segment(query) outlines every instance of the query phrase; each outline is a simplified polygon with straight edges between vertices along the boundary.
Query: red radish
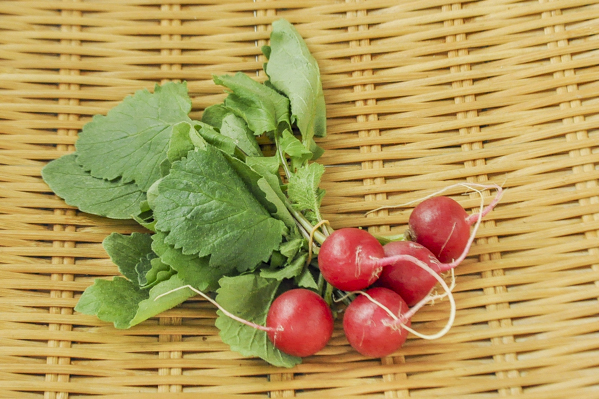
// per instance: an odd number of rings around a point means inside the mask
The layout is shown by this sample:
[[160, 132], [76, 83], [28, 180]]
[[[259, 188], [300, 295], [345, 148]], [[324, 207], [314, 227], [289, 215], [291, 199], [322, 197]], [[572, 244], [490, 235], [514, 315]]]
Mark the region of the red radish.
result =
[[322, 297], [310, 290], [299, 288], [286, 291], [273, 301], [269, 309], [265, 325], [270, 329], [267, 333], [270, 340], [276, 348], [290, 355], [302, 357], [313, 355], [324, 348], [332, 336], [334, 324], [332, 312]]
[[412, 211], [409, 221], [409, 234], [412, 239], [418, 243], [423, 245], [427, 248], [442, 262], [450, 262], [459, 256], [465, 248], [470, 236], [470, 225], [467, 221], [468, 215], [462, 206], [452, 199], [448, 197], [433, 197], [422, 202]]
[[[397, 259], [395, 263], [384, 268], [378, 281], [379, 285], [393, 290], [403, 297], [410, 307], [424, 298], [436, 284], [434, 276], [420, 269], [409, 258], [414, 257], [424, 262], [438, 274], [449, 271], [461, 263], [467, 255], [474, 238], [482, 217], [492, 210], [499, 200], [502, 194], [502, 188], [497, 185], [498, 192], [491, 204], [484, 208], [481, 202], [481, 212], [469, 216], [457, 202], [447, 197], [436, 197], [428, 198], [415, 208], [410, 217], [410, 235], [416, 236], [418, 242], [390, 242], [384, 246], [386, 261]], [[441, 263], [435, 254], [435, 249], [450, 258], [450, 262]], [[470, 226], [474, 223], [474, 229], [470, 233]], [[446, 241], [438, 245], [441, 241], [440, 236]], [[473, 186], [486, 187], [481, 185], [473, 184]]]
[[325, 239], [318, 253], [318, 264], [324, 279], [336, 288], [346, 291], [352, 291], [364, 289], [376, 281], [383, 267], [377, 261], [384, 257], [384, 251], [382, 246], [375, 237], [366, 231], [356, 228], [344, 228], [335, 231]]
[[468, 215], [459, 203], [449, 197], [439, 196], [428, 198], [415, 207], [409, 218], [409, 224], [408, 235], [415, 241], [429, 249], [440, 262], [447, 263], [456, 261], [469, 245], [469, 239], [471, 238], [470, 227], [492, 210], [499, 200], [502, 194], [502, 189], [498, 186], [488, 186], [477, 184], [470, 184], [470, 186], [487, 188], [494, 187], [498, 190], [495, 200], [478, 214]]
[[[368, 290], [365, 294], [357, 297], [347, 308], [344, 314], [343, 323], [344, 332], [351, 346], [362, 355], [372, 357], [380, 357], [387, 356], [399, 349], [407, 339], [408, 331], [397, 324], [396, 319], [385, 310], [382, 305], [396, 316], [408, 311], [408, 307], [404, 300], [396, 293], [386, 288], [376, 287]], [[403, 320], [403, 324], [410, 326], [410, 320]]]
[[272, 302], [267, 315], [266, 327], [241, 318], [228, 311], [209, 296], [190, 285], [184, 285], [159, 295], [154, 299], [156, 300], [173, 292], [183, 289], [190, 289], [214, 305], [227, 316], [245, 325], [267, 333], [269, 339], [277, 349], [290, 355], [304, 357], [312, 355], [324, 348], [330, 339], [334, 328], [334, 322], [332, 312], [324, 299], [314, 292], [303, 288], [292, 289], [283, 293]]
[[[439, 275], [423, 261], [409, 255], [401, 255], [410, 259], [418, 267], [430, 274], [441, 286], [445, 292], [441, 295], [427, 296], [409, 309], [408, 306], [400, 295], [385, 287], [376, 287], [364, 292], [356, 292], [362, 295], [355, 299], [348, 307], [345, 312], [343, 323], [345, 334], [351, 346], [360, 353], [366, 356], [379, 357], [390, 355], [403, 345], [409, 332], [421, 338], [429, 340], [440, 338], [449, 331], [455, 319], [456, 305], [450, 289]], [[411, 319], [416, 312], [429, 302], [445, 297], [449, 297], [450, 307], [450, 315], [446, 324], [438, 333], [431, 335], [425, 335], [411, 329]]]
[[427, 199], [414, 208], [409, 218], [409, 236], [415, 241], [429, 249], [441, 262], [450, 262], [457, 258], [462, 252], [466, 246], [470, 235], [470, 225], [468, 222], [468, 215], [461, 205], [449, 197], [440, 196]]
[[[384, 268], [377, 282], [377, 285], [388, 288], [396, 292], [404, 299], [408, 306], [413, 306], [428, 294], [437, 283], [436, 279], [428, 273], [423, 270], [410, 259], [408, 258], [399, 260], [393, 264]], [[417, 243], [409, 241], [394, 241], [383, 246], [386, 256], [391, 257], [397, 255], [410, 255], [424, 262], [433, 270], [437, 273], [440, 273], [443, 266], [431, 252], [425, 247]]]

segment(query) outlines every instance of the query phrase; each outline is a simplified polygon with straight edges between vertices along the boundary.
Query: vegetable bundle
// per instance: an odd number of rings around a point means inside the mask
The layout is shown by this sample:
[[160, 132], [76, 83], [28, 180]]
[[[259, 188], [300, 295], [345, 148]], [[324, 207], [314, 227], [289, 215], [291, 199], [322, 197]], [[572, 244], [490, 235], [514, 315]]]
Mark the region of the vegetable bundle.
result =
[[[325, 346], [332, 333], [333, 316], [330, 311], [334, 291], [343, 296], [347, 290], [366, 288], [379, 278], [382, 268], [393, 266], [399, 258], [388, 259], [378, 238], [372, 253], [381, 259], [361, 259], [357, 250], [351, 247], [347, 256], [366, 273], [364, 287], [350, 288], [336, 284], [325, 261], [336, 267], [335, 251], [328, 250], [319, 266], [318, 249], [329, 237], [355, 233], [339, 230], [331, 235], [319, 211], [324, 192], [319, 186], [325, 168], [315, 161], [323, 152], [314, 139], [326, 134], [325, 102], [318, 65], [297, 30], [285, 20], [274, 21], [269, 46], [264, 46], [266, 81], [262, 84], [242, 73], [213, 77], [229, 93], [223, 102], [206, 108], [200, 121], [190, 119], [191, 103], [185, 82], [157, 85], [152, 93], [144, 89], [127, 98], [104, 116], [98, 115], [83, 127], [74, 152], [48, 163], [41, 176], [58, 196], [81, 211], [115, 219], [134, 219], [149, 232], [126, 235], [111, 233], [102, 244], [121, 274], [111, 280], [97, 279], [81, 296], [74, 310], [114, 323], [115, 328], [129, 328], [178, 305], [198, 292], [212, 296], [219, 307], [216, 323], [223, 341], [243, 355], [257, 356], [276, 366], [292, 367]], [[400, 335], [400, 343], [382, 353], [357, 350], [364, 354], [385, 355], [400, 347], [407, 334], [410, 319], [395, 317], [390, 329]], [[275, 155], [265, 156], [255, 138], [265, 135], [274, 145]], [[401, 298], [383, 308], [380, 301], [374, 311], [386, 311], [399, 305], [398, 315], [406, 305]], [[306, 315], [293, 314], [302, 307], [297, 301], [314, 304]], [[322, 331], [322, 337], [307, 344], [305, 334]], [[408, 254], [401, 261], [421, 262]], [[434, 261], [431, 281], [438, 281]], [[287, 336], [294, 329], [305, 335]], [[283, 326], [298, 319], [296, 327]], [[360, 252], [366, 245], [358, 241]]]

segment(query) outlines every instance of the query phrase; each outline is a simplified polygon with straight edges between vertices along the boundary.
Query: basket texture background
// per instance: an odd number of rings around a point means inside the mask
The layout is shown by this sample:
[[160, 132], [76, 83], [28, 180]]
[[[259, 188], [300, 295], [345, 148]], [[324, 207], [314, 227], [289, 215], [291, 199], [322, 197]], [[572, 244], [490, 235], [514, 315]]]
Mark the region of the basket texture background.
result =
[[[288, 397], [323, 398], [599, 398], [599, 1], [495, 0], [453, 2], [448, 0], [284, 1], [219, 0], [25, 1], [0, 1], [0, 398], [140, 398], [204, 399]], [[140, 231], [133, 223], [115, 221], [80, 213], [55, 196], [40, 178], [40, 169], [50, 160], [73, 151], [79, 130], [95, 114], [104, 113], [134, 91], [171, 80], [186, 80], [193, 98], [193, 116], [199, 118], [204, 108], [224, 99], [223, 89], [212, 84], [211, 75], [242, 71], [263, 80], [261, 46], [268, 41], [270, 23], [281, 16], [295, 24], [320, 64], [327, 104], [328, 136], [320, 141], [327, 153], [319, 160], [328, 167], [322, 186], [328, 191], [322, 210], [334, 228], [359, 225], [381, 234], [403, 233], [412, 205], [366, 214], [379, 206], [405, 204], [456, 182], [495, 182], [508, 189], [497, 209], [486, 217], [470, 256], [456, 271], [457, 318], [454, 327], [442, 340], [426, 341], [412, 337], [394, 357], [366, 359], [349, 348], [338, 322], [334, 338], [325, 350], [293, 369], [279, 369], [230, 351], [218, 338], [213, 307], [197, 298], [129, 330], [116, 330], [110, 325], [72, 311], [80, 293], [97, 278], [117, 274], [100, 243], [108, 233]], [[445, 300], [418, 312], [413, 326], [430, 334], [444, 325], [450, 308]], [[470, 211], [477, 209], [479, 196], [458, 188], [449, 193]]]

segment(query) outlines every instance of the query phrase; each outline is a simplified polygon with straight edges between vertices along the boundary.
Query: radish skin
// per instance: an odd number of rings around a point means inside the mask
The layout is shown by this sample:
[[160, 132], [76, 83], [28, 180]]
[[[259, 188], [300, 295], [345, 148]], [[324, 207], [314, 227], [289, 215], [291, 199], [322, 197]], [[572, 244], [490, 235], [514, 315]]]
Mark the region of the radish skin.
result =
[[409, 255], [416, 258], [425, 263], [437, 274], [441, 273], [442, 265], [437, 259], [427, 248], [415, 242], [409, 241], [394, 241], [383, 246], [387, 260], [388, 258], [396, 259], [383, 269], [376, 285], [391, 289], [400, 295], [406, 302], [408, 306], [413, 306], [417, 303], [429, 293], [437, 283], [437, 280], [430, 274], [424, 271], [410, 258], [393, 258], [393, 256], [400, 255]]
[[451, 262], [459, 256], [467, 245], [470, 234], [470, 225], [467, 220], [469, 216], [459, 203], [448, 197], [441, 196], [428, 199], [416, 206], [409, 217], [409, 229], [407, 234], [416, 242], [430, 250], [438, 260], [444, 263]]
[[[410, 215], [407, 235], [413, 240], [424, 246], [432, 252], [438, 260], [444, 263], [461, 263], [457, 260], [465, 251], [466, 255], [475, 234], [470, 232], [471, 226], [479, 223], [482, 218], [492, 211], [503, 195], [503, 189], [497, 185], [467, 184], [460, 184], [481, 194], [481, 207], [478, 213], [468, 215], [459, 203], [448, 197], [441, 196], [429, 197], [416, 206]], [[495, 188], [497, 192], [493, 200], [488, 206], [484, 207], [482, 194], [478, 188]]]
[[276, 298], [271, 305], [268, 312], [266, 323], [268, 329], [268, 338], [276, 348], [290, 355], [302, 357], [311, 356], [324, 348], [332, 336], [334, 325], [332, 312], [322, 297], [310, 290], [300, 288], [287, 291]]
[[[369, 357], [382, 357], [387, 356], [396, 351], [401, 347], [407, 338], [408, 332], [405, 328], [400, 328], [393, 326], [400, 315], [408, 310], [408, 306], [399, 295], [388, 289], [381, 287], [376, 287], [369, 290], [363, 295], [358, 296], [347, 308], [344, 313], [343, 326], [346, 337], [351, 346], [362, 355]], [[404, 325], [410, 326], [410, 319], [402, 320]]]
[[384, 258], [384, 249], [376, 238], [366, 231], [355, 228], [344, 228], [334, 231], [321, 245], [318, 255], [318, 263], [321, 273], [326, 281], [336, 288], [345, 291], [354, 291], [363, 289], [374, 283], [378, 278], [382, 269], [373, 259]]

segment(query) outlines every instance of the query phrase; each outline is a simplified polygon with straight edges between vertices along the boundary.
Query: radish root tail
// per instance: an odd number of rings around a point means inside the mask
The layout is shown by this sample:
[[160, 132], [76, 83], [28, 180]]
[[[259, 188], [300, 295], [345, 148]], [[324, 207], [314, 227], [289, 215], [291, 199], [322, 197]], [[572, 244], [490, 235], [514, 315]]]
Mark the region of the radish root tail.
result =
[[204, 293], [190, 285], [184, 285], [168, 291], [159, 295], [154, 299], [155, 301], [165, 296], [180, 290], [185, 289], [189, 289], [195, 293], [199, 295], [211, 303], [215, 306], [224, 314], [230, 318], [243, 324], [256, 329], [267, 332], [272, 332], [283, 331], [283, 327], [272, 328], [263, 326], [249, 321], [236, 316], [225, 309], [213, 299]]
[[383, 210], [401, 208], [412, 204], [421, 202], [425, 200], [439, 195], [445, 192], [458, 187], [464, 187], [473, 191], [479, 191], [473, 188], [473, 186], [483, 190], [486, 189], [496, 189], [497, 193], [492, 203], [488, 205], [483, 216], [490, 212], [499, 201], [505, 190], [500, 185], [496, 184], [465, 183], [456, 183], [418, 199], [412, 200], [402, 204], [382, 206], [368, 211], [363, 215], [367, 216], [368, 214]]
[[[482, 222], [482, 219], [485, 214], [484, 199], [483, 195], [482, 190], [474, 188], [475, 187], [483, 186], [485, 187], [487, 186], [476, 184], [471, 184], [473, 187], [468, 187], [473, 191], [477, 192], [480, 196], [480, 202], [479, 211], [476, 215], [476, 222], [473, 227], [468, 241], [461, 255], [456, 259], [451, 262], [444, 265], [443, 270], [446, 270], [454, 268], [460, 264], [464, 260], [468, 254], [471, 247], [476, 237], [477, 230]], [[499, 200], [503, 192], [502, 188], [497, 185], [498, 193], [494, 201], [495, 205]], [[467, 187], [469, 185], [463, 184]]]
[[[442, 278], [431, 268], [424, 262], [410, 255], [401, 255], [403, 259], [412, 261], [415, 264], [429, 273], [436, 279], [443, 289], [445, 293], [438, 295], [428, 295], [415, 305], [407, 312], [401, 315], [396, 315], [389, 309], [374, 299], [366, 293], [361, 291], [351, 292], [363, 295], [387, 312], [395, 321], [387, 325], [391, 326], [398, 326], [404, 329], [418, 337], [427, 340], [432, 340], [440, 338], [446, 334], [451, 328], [454, 322], [456, 313], [456, 303], [451, 291], [455, 286], [455, 279], [452, 280], [451, 289]], [[447, 323], [438, 333], [431, 335], [421, 334], [405, 324], [405, 320], [411, 319], [414, 314], [429, 302], [445, 297], [448, 297], [450, 304], [450, 314]]]

